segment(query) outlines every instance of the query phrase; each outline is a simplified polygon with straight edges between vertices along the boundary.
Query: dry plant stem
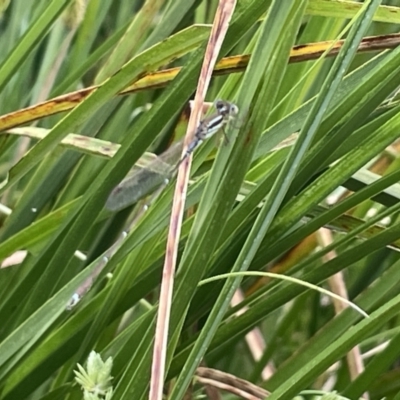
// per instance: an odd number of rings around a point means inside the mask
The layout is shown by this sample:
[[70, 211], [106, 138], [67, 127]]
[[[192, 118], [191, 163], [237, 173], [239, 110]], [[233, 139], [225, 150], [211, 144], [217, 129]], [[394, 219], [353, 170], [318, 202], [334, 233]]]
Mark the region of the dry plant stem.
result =
[[[359, 346], [356, 346], [346, 355], [351, 380], [353, 380], [364, 371], [364, 366]], [[339, 272], [328, 279], [328, 284], [331, 291], [336, 294], [344, 298], [348, 299], [348, 295], [342, 272]], [[325, 228], [321, 228], [318, 233], [318, 239], [321, 245], [325, 247], [331, 244], [333, 240], [331, 232]], [[349, 306], [345, 303], [337, 300], [333, 298], [333, 303], [336, 315]], [[323, 261], [326, 262], [336, 257], [336, 252], [332, 251], [323, 256]], [[368, 399], [370, 397], [366, 394], [364, 394], [364, 398]]]
[[363, 360], [365, 360], [378, 354], [385, 350], [388, 345], [389, 345], [390, 341], [385, 341], [385, 342], [380, 344], [368, 351], [363, 353], [362, 356]]
[[[206, 399], [211, 400], [222, 400], [222, 398], [220, 394], [219, 389], [215, 387], [210, 385], [204, 384], [204, 392], [207, 397], [206, 398]], [[191, 397], [190, 400], [192, 399]]]
[[[172, 209], [166, 249], [166, 256], [163, 271], [158, 312], [153, 355], [149, 399], [152, 400], [162, 400], [164, 378], [167, 347], [168, 332], [172, 299], [173, 287], [179, 240], [189, 177], [189, 168], [191, 160], [190, 155], [181, 164], [179, 168]], [[185, 150], [193, 139], [195, 131], [199, 124], [204, 101], [214, 67], [236, 4], [236, 0], [220, 0], [206, 50], [197, 88], [193, 109], [189, 121], [185, 141]]]
[[[265, 351], [266, 345], [263, 337], [261, 332], [259, 328], [253, 328], [247, 335], [246, 333], [245, 339], [252, 355], [255, 361], [259, 361]], [[263, 369], [261, 375], [263, 380], [267, 380], [273, 375], [275, 370], [274, 366], [269, 362]], [[234, 295], [231, 301], [231, 306], [233, 307], [240, 303], [244, 300], [244, 296], [241, 290], [237, 290]], [[248, 307], [243, 307], [234, 315], [238, 316], [244, 313], [248, 310]]]
[[234, 394], [244, 399], [253, 400], [264, 399], [270, 395], [268, 391], [253, 384], [247, 381], [230, 374], [215, 369], [200, 367], [196, 371], [196, 380], [205, 385], [213, 386], [222, 390], [224, 390]]

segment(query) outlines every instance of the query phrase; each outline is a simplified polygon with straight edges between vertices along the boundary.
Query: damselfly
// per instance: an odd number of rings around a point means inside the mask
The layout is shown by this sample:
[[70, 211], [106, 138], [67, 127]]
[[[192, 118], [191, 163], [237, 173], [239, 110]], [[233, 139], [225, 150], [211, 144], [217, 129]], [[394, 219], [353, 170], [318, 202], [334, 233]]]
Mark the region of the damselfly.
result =
[[112, 211], [118, 211], [136, 202], [149, 194], [157, 188], [169, 182], [173, 177], [180, 164], [204, 141], [211, 137], [221, 129], [227, 143], [228, 141], [224, 128], [228, 122], [235, 118], [239, 110], [235, 104], [222, 100], [218, 100], [213, 103], [217, 112], [203, 119], [196, 130], [193, 141], [189, 145], [183, 157], [177, 162], [178, 157], [182, 150], [182, 142], [178, 142], [143, 168], [137, 169], [121, 182], [110, 194], [106, 203], [106, 208]]
[[[151, 196], [153, 201], [163, 189], [176, 172], [179, 166], [203, 141], [211, 137], [221, 129], [224, 134], [226, 143], [228, 139], [224, 130], [224, 126], [238, 114], [238, 107], [234, 104], [226, 101], [218, 100], [214, 104], [217, 113], [203, 119], [196, 130], [193, 141], [189, 145], [183, 157], [176, 163], [182, 148], [182, 142], [178, 143], [172, 146], [165, 152], [151, 161], [145, 160], [149, 157], [144, 157], [140, 160], [142, 165], [146, 163], [146, 167], [138, 168], [121, 182], [110, 194], [106, 203], [106, 208], [112, 211], [118, 211], [136, 202], [154, 191], [156, 192]], [[119, 246], [121, 242], [117, 242], [108, 250], [106, 255], [102, 257], [93, 273], [77, 290], [73, 295], [67, 305], [68, 310], [72, 309], [80, 300], [83, 295], [89, 290], [93, 282], [100, 273], [109, 259]], [[148, 202], [131, 223], [131, 227], [147, 208]], [[128, 230], [123, 232], [121, 240], [126, 237], [130, 229], [129, 227]]]

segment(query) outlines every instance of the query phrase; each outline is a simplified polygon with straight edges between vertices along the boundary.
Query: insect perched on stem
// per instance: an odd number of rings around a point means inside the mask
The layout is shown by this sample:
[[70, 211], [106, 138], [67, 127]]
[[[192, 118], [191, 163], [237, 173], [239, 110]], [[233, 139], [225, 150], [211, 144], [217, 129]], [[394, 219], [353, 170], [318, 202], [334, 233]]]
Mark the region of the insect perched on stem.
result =
[[217, 100], [213, 103], [217, 112], [203, 119], [196, 130], [193, 141], [189, 144], [185, 154], [179, 161], [176, 166], [175, 171], [185, 159], [205, 140], [209, 139], [211, 137], [217, 132], [222, 129], [226, 143], [230, 142], [224, 130], [224, 127], [228, 122], [236, 117], [239, 111], [238, 107], [234, 104], [223, 100]]
[[148, 195], [158, 187], [165, 187], [168, 182], [173, 178], [180, 164], [205, 140], [214, 135], [217, 131], [222, 130], [225, 137], [225, 142], [229, 141], [223, 129], [226, 124], [237, 116], [239, 110], [235, 104], [221, 100], [217, 100], [214, 104], [217, 112], [205, 118], [201, 121], [197, 129], [193, 140], [189, 145], [184, 156], [177, 162], [182, 151], [182, 143], [178, 142], [156, 158], [146, 166], [135, 170], [113, 189], [108, 198], [106, 204], [106, 208], [111, 211], [118, 211], [136, 202], [140, 199]]

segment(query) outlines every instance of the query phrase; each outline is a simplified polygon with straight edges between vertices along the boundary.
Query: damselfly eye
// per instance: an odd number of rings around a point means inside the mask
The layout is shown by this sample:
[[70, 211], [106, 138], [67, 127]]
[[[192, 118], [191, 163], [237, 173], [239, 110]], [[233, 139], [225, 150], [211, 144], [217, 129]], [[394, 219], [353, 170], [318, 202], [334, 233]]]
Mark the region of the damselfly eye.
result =
[[232, 116], [238, 114], [239, 110], [237, 106], [235, 104], [222, 100], [215, 100], [214, 105], [219, 114], [223, 116]]
[[224, 108], [225, 110], [227, 106], [225, 101], [221, 100], [216, 100], [214, 104], [216, 109], [220, 112], [224, 111]]
[[238, 114], [239, 110], [237, 106], [234, 104], [230, 104], [230, 113], [231, 115], [235, 115]]

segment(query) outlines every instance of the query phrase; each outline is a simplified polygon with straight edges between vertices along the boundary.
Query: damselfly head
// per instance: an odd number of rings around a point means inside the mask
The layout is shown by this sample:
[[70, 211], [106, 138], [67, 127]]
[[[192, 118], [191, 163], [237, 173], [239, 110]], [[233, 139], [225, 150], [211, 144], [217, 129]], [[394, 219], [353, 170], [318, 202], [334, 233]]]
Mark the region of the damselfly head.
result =
[[237, 115], [239, 111], [238, 107], [234, 104], [223, 100], [216, 100], [214, 104], [216, 109], [220, 115], [225, 116], [233, 116]]

